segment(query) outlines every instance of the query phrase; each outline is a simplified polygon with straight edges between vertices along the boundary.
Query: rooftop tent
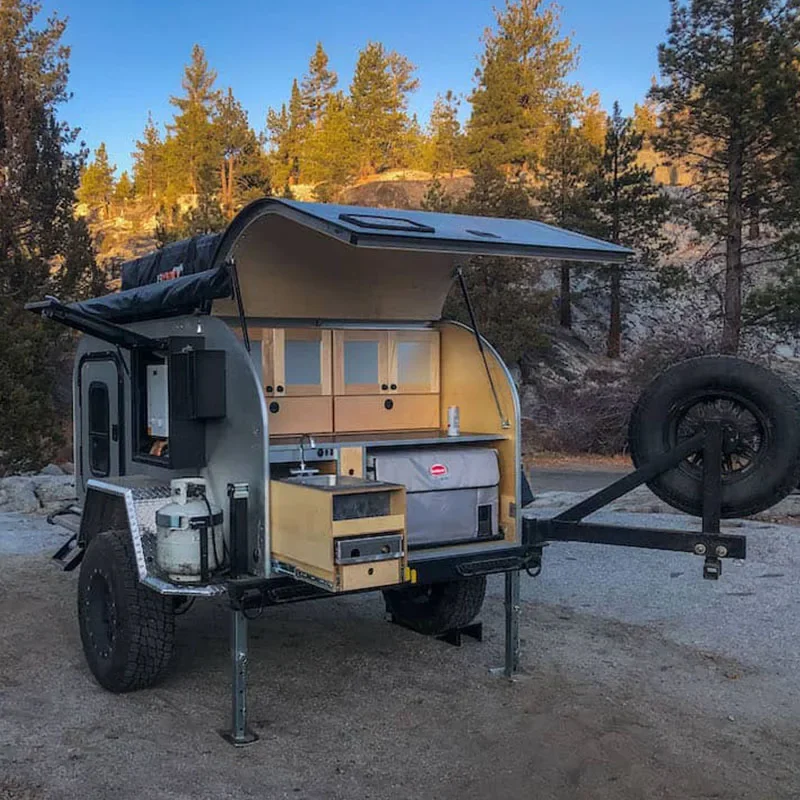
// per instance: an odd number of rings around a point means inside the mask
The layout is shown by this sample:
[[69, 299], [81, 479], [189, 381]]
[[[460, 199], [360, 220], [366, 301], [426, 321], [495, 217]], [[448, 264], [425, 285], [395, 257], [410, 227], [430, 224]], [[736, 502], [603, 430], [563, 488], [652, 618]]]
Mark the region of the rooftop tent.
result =
[[[267, 198], [253, 202], [238, 214], [224, 233], [180, 243], [123, 266], [123, 289], [173, 278], [219, 266], [232, 258], [236, 265], [245, 310], [248, 318], [334, 319], [372, 321], [410, 321], [439, 319], [455, 267], [470, 255], [496, 255], [620, 263], [632, 253], [626, 248], [529, 220], [516, 220], [414, 211], [309, 203]], [[216, 299], [213, 313], [232, 317], [238, 314], [232, 299]]]

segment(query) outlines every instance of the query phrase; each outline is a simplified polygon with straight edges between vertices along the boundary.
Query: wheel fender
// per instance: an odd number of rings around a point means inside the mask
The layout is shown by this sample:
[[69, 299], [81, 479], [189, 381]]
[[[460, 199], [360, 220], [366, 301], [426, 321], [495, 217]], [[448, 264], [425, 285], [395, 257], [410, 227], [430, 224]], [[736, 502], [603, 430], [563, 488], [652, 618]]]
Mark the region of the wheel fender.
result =
[[132, 537], [129, 515], [125, 495], [120, 491], [114, 491], [115, 487], [107, 489], [89, 483], [83, 507], [78, 537], [79, 545], [86, 548], [92, 539], [99, 533], [110, 530], [126, 531], [128, 535]]

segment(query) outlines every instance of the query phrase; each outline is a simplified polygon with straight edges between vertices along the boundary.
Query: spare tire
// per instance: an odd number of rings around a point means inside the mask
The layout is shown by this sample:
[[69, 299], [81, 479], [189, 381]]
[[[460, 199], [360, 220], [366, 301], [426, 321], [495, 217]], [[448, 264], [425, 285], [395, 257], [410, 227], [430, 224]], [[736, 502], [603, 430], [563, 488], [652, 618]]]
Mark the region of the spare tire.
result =
[[[730, 356], [702, 356], [676, 364], [658, 376], [643, 393], [632, 412], [629, 428], [629, 443], [634, 466], [641, 467], [701, 431], [707, 421], [719, 421], [723, 433], [721, 511], [725, 518], [746, 516], [769, 508], [790, 493], [800, 482], [800, 397], [773, 372], [758, 365]], [[690, 455], [676, 467], [655, 477], [647, 484], [656, 495], [677, 509], [698, 516], [702, 514], [703, 455], [701, 450]]]

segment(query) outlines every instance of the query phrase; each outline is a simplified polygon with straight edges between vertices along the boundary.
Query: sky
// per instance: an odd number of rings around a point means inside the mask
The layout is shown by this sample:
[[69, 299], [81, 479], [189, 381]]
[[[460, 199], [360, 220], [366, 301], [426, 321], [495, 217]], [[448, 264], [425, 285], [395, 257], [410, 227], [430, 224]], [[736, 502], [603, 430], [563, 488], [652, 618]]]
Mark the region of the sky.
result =
[[[483, 30], [494, 21], [492, 8], [505, 0], [293, 0], [45, 0], [44, 10], [69, 19], [64, 41], [72, 48], [70, 88], [74, 97], [62, 110], [62, 117], [81, 130], [81, 137], [92, 150], [103, 140], [118, 170], [130, 168], [132, 150], [146, 123], [148, 110], [161, 125], [171, 119], [170, 95], [180, 94], [181, 75], [194, 43], [204, 46], [210, 64], [218, 73], [218, 88], [232, 87], [256, 130], [264, 129], [267, 108], [288, 100], [292, 79], [304, 74], [317, 41], [322, 41], [343, 87], [349, 85], [358, 51], [372, 39], [407, 56], [418, 68], [420, 87], [409, 104], [424, 125], [436, 95], [449, 89], [466, 96], [473, 87]], [[663, 40], [669, 17], [669, 0], [561, 0], [561, 27], [580, 47], [580, 63], [574, 77], [588, 90], [599, 90], [604, 108], [619, 100], [626, 114], [643, 98], [657, 69], [657, 44]]]

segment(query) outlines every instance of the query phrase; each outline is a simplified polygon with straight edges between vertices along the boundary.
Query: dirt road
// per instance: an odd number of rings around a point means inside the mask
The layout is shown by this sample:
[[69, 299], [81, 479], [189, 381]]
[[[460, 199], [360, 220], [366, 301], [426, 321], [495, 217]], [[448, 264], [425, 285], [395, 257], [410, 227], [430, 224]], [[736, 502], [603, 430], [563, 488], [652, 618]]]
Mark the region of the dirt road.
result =
[[[371, 595], [271, 609], [251, 625], [250, 710], [260, 743], [234, 751], [216, 733], [229, 714], [227, 618], [223, 605], [205, 604], [180, 619], [175, 669], [158, 689], [112, 697], [95, 684], [84, 666], [74, 615], [75, 576], [55, 571], [35, 545], [36, 522], [0, 558], [0, 799], [77, 798], [366, 798], [519, 798], [589, 800], [648, 798], [748, 798], [772, 800], [800, 797], [797, 755], [800, 746], [794, 580], [800, 560], [800, 547], [785, 529], [752, 527], [754, 560], [729, 566], [718, 585], [701, 582], [694, 557], [603, 551], [583, 546], [552, 546], [542, 579], [525, 580], [522, 629], [524, 675], [513, 685], [488, 675], [502, 652], [502, 583], [494, 581], [484, 610], [485, 640], [456, 649], [385, 623], [379, 598]], [[6, 541], [25, 520], [5, 520]]]

